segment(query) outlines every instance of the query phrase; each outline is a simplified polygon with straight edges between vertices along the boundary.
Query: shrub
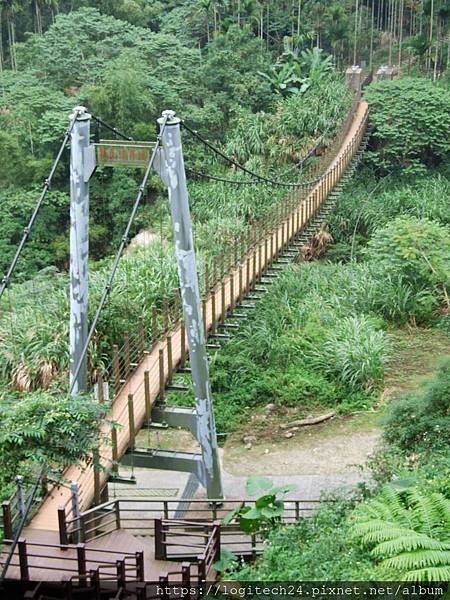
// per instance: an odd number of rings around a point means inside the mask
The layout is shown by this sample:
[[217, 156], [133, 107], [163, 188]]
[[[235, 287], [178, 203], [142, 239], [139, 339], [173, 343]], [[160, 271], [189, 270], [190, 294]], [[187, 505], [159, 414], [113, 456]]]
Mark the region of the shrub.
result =
[[432, 380], [421, 394], [407, 393], [391, 405], [384, 423], [384, 439], [389, 444], [394, 444], [406, 453], [419, 452], [425, 449], [432, 449], [440, 447], [448, 447], [450, 442], [450, 361], [448, 358], [442, 365], [436, 377]]
[[58, 476], [61, 468], [78, 462], [87, 458], [90, 452], [103, 440], [99, 440], [99, 425], [110, 408], [106, 404], [97, 402], [94, 398], [81, 396], [75, 397], [61, 396], [60, 389], [49, 392], [40, 391], [28, 394], [22, 399], [17, 399], [11, 402], [3, 401], [0, 405], [0, 496], [6, 493], [15, 474], [27, 475], [35, 463], [43, 463]]
[[378, 82], [369, 88], [366, 98], [371, 108], [371, 120], [373, 128], [374, 164], [386, 170], [394, 168], [407, 172], [423, 172], [426, 165], [433, 166], [445, 159], [450, 149], [450, 93], [447, 88], [434, 85], [428, 78], [403, 78], [398, 80]]
[[428, 304], [428, 309], [432, 308], [434, 300], [430, 290], [435, 290], [446, 302], [450, 309], [450, 304], [447, 287], [450, 276], [450, 236], [447, 230], [441, 225], [435, 222], [408, 216], [399, 216], [383, 228], [376, 231], [368, 246], [368, 258], [384, 269], [388, 275], [399, 277], [417, 292], [422, 292], [421, 301]]
[[302, 519], [298, 524], [280, 527], [271, 534], [268, 545], [261, 557], [253, 564], [243, 566], [241, 570], [232, 576], [241, 581], [316, 581], [363, 580], [374, 575], [373, 563], [367, 551], [351, 542], [349, 534], [349, 525], [347, 521], [347, 513], [356, 505], [353, 499], [340, 499], [322, 505], [311, 518]]
[[[353, 185], [340, 198], [337, 206], [331, 217], [331, 232], [336, 244], [344, 244], [341, 250], [344, 260], [350, 258], [351, 252], [353, 257], [363, 258], [359, 250], [378, 229], [384, 227], [397, 217], [406, 214], [421, 219], [425, 218], [444, 224], [450, 224], [450, 211], [448, 201], [450, 194], [450, 182], [447, 177], [431, 171], [424, 177], [405, 177], [401, 178], [397, 175], [388, 176], [382, 179], [377, 179], [372, 171], [367, 168], [360, 170]], [[327, 254], [328, 258], [337, 251], [333, 245]]]

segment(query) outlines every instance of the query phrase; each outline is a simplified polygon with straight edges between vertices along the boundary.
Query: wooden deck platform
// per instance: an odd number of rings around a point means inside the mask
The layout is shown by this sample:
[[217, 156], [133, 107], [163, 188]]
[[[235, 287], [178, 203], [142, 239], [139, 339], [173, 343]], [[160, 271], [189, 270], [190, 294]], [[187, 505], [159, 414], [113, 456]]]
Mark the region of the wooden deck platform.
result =
[[[127, 567], [134, 575], [133, 558], [136, 553], [143, 552], [144, 556], [144, 578], [148, 581], [157, 581], [161, 572], [173, 570], [173, 562], [156, 560], [154, 552], [154, 541], [136, 537], [127, 531], [119, 529], [99, 539], [94, 540], [85, 544], [86, 562], [86, 572], [100, 568], [101, 576], [106, 579], [116, 577], [116, 561], [126, 560]], [[62, 550], [59, 546], [59, 537], [57, 532], [34, 529], [25, 529], [23, 535], [29, 555], [28, 561], [29, 573], [29, 579], [33, 581], [64, 581], [77, 576], [77, 548], [72, 546], [66, 550]], [[19, 564], [19, 550], [17, 547], [7, 574], [8, 579], [21, 579]], [[5, 552], [0, 558], [1, 564], [7, 552], [9, 546], [5, 546]]]

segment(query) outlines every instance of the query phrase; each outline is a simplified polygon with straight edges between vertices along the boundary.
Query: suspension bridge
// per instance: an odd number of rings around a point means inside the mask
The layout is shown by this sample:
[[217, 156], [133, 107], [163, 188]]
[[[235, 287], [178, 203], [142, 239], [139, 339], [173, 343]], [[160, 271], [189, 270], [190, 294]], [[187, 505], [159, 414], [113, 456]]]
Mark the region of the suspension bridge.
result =
[[[79, 251], [71, 264], [71, 272], [78, 274], [72, 291], [71, 392], [83, 391], [88, 381], [86, 362], [90, 342], [113, 282], [115, 273], [152, 169], [156, 169], [169, 189], [180, 278], [181, 293], [163, 315], [163, 330], [158, 332], [156, 316], [149, 332], [142, 323], [137, 323], [135, 332], [126, 332], [122, 345], [113, 347], [110, 370], [97, 376], [94, 386], [99, 399], [111, 399], [111, 420], [120, 426], [102, 425], [98, 452], [86, 464], [70, 466], [64, 473], [64, 481], [73, 483], [47, 486], [42, 502], [30, 513], [42, 481], [42, 471], [28, 497], [22, 497], [18, 512], [10, 501], [3, 503], [5, 550], [1, 558], [4, 581], [65, 581], [63, 589], [88, 587], [94, 599], [103, 584], [113, 580], [118, 599], [129, 589], [139, 598], [153, 598], [153, 592], [144, 581], [201, 582], [213, 576], [213, 564], [224, 546], [244, 556], [255, 556], [261, 549], [261, 539], [238, 531], [235, 525], [223, 526], [219, 521], [229, 510], [252, 502], [223, 493], [207, 368], [209, 352], [219, 348], [247, 316], [275, 278], [294, 258], [330, 213], [345, 184], [354, 171], [367, 143], [368, 105], [362, 100], [360, 84], [351, 108], [336, 137], [317, 162], [309, 180], [292, 182], [262, 175], [244, 167], [184, 124], [184, 131], [242, 172], [243, 179], [229, 182], [235, 185], [250, 185], [256, 182], [286, 188], [286, 199], [252, 226], [250, 233], [229, 246], [205, 275], [204, 295], [200, 299], [180, 138], [181, 121], [168, 111], [160, 121], [160, 134], [155, 144], [144, 146], [145, 173], [90, 328], [83, 314], [85, 289], [79, 276], [87, 259], [82, 231], [72, 231]], [[108, 480], [119, 477], [120, 464], [194, 474], [206, 491], [206, 497], [185, 500], [181, 518], [177, 501], [128, 498], [108, 500]], [[72, 197], [81, 198], [95, 165], [87, 131], [79, 131], [88, 124], [85, 110], [76, 109], [48, 179], [0, 290], [0, 297], [7, 289], [19, 257], [28, 238], [68, 139], [72, 139], [72, 157], [77, 140], [83, 145], [83, 171], [73, 158], [71, 166]], [[136, 436], [141, 429], [160, 423], [188, 429], [199, 443], [201, 453], [136, 449]], [[172, 381], [177, 372], [193, 377], [196, 400], [195, 409], [170, 407], [165, 404], [166, 393], [185, 389]], [[284, 519], [291, 522], [310, 512], [316, 501], [293, 499]], [[38, 586], [31, 588], [29, 598], [41, 598]], [[77, 223], [87, 222], [78, 205]], [[206, 174], [197, 172], [191, 175], [198, 177]]]

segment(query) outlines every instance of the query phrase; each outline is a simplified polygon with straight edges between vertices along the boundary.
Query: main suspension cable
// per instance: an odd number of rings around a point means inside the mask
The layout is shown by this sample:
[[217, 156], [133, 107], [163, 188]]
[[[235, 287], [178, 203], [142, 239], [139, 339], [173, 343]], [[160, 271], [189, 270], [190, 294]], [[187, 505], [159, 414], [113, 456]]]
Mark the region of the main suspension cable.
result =
[[113, 133], [115, 135], [127, 141], [134, 141], [134, 138], [123, 133], [114, 127], [115, 126], [110, 125], [104, 121], [99, 117], [95, 115], [92, 115], [97, 124], [98, 125], [107, 129]]
[[189, 127], [183, 119], [182, 123], [183, 127], [194, 137], [206, 147], [232, 165], [256, 179], [261, 183], [266, 183], [276, 186], [293, 188], [309, 186], [312, 182], [317, 181], [317, 179], [309, 181], [289, 182], [284, 182], [264, 176], [247, 168], [234, 159], [228, 156], [222, 151], [200, 135], [197, 131]]
[[75, 109], [72, 119], [66, 132], [48, 177], [45, 180], [43, 188], [34, 209], [30, 219], [27, 225], [24, 229], [23, 235], [8, 269], [2, 280], [0, 288], [0, 300], [7, 287], [9, 286], [11, 278], [23, 249], [30, 235], [32, 229], [45, 197], [51, 186], [52, 181], [66, 145], [70, 137], [78, 117], [81, 112], [80, 110]]
[[212, 175], [186, 167], [186, 172], [196, 178], [201, 178], [217, 182], [220, 182], [228, 184], [239, 185], [258, 185], [262, 183], [257, 180], [234, 180], [217, 176]]
[[154, 148], [148, 163], [134, 204], [120, 244], [114, 259], [112, 268], [106, 282], [91, 326], [78, 363], [76, 366], [70, 386], [69, 393], [72, 393], [91, 340], [95, 332], [100, 316], [112, 287], [112, 284], [117, 270], [119, 262], [128, 239], [131, 228], [141, 201], [156, 158], [166, 126], [168, 116], [166, 116], [163, 122]]

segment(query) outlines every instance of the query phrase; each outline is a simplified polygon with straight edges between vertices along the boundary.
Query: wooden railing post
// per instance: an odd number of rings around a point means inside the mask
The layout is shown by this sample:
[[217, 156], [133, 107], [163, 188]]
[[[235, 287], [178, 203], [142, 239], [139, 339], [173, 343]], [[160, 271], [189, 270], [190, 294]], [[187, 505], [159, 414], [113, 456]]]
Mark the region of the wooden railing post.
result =
[[126, 567], [125, 560], [117, 560], [116, 563], [116, 570], [117, 582], [118, 588], [124, 588], [126, 585]]
[[212, 324], [211, 329], [212, 333], [216, 333], [216, 291], [214, 288], [211, 293], [211, 300], [212, 320]]
[[151, 326], [151, 343], [152, 347], [154, 347], [157, 341], [158, 337], [158, 326], [157, 311], [156, 307], [152, 307]]
[[99, 402], [101, 403], [105, 400], [104, 393], [104, 381], [102, 373], [99, 373], [97, 379], [97, 397]]
[[208, 336], [208, 326], [206, 318], [207, 310], [207, 303], [206, 299], [203, 299], [202, 302], [202, 315], [204, 327], [204, 330], [205, 340]]
[[69, 542], [68, 538], [67, 525], [65, 509], [62, 505], [58, 509], [58, 518], [59, 534], [60, 546], [67, 546]]
[[19, 558], [20, 576], [22, 580], [29, 581], [29, 571], [26, 540], [23, 537], [18, 540], [18, 552]]
[[215, 521], [213, 525], [214, 545], [214, 551], [215, 555], [214, 559], [215, 561], [219, 561], [220, 560], [221, 548], [221, 521], [217, 520], [218, 521]]
[[230, 295], [230, 313], [232, 314], [234, 310], [235, 306], [235, 286], [234, 273], [231, 273], [229, 277]]
[[94, 504], [96, 505], [100, 504], [100, 453], [98, 447], [93, 450], [93, 454], [94, 488]]
[[251, 276], [250, 272], [251, 262], [250, 257], [247, 258], [246, 271], [246, 277], [245, 288], [245, 293], [248, 293], [250, 289], [251, 283]]
[[191, 564], [188, 562], [183, 562], [181, 566], [182, 581], [182, 585], [185, 587], [190, 587], [191, 579]]
[[242, 301], [243, 295], [243, 268], [241, 264], [239, 266], [239, 290], [238, 303], [239, 305]]
[[136, 600], [147, 600], [147, 584], [141, 582], [136, 585]]
[[136, 569], [136, 577], [137, 581], [141, 582], [145, 582], [144, 563], [144, 553], [143, 551], [139, 551], [135, 553]]
[[100, 575], [99, 570], [100, 566], [95, 570], [90, 570], [89, 573], [90, 585], [93, 589], [94, 593], [94, 598], [100, 598]]
[[169, 327], [169, 313], [168, 300], [164, 298], [163, 305], [163, 332], [165, 335], [168, 331]]
[[181, 322], [181, 356], [180, 363], [181, 367], [184, 367], [186, 360], [186, 330], [184, 322]]
[[167, 352], [168, 372], [168, 376], [167, 380], [170, 385], [172, 378], [174, 365], [173, 364], [172, 341], [172, 336], [168, 335], [166, 340], [167, 344]]
[[165, 538], [164, 525], [161, 517], [157, 517], [154, 519], [155, 541], [155, 560], [167, 560], [167, 548], [165, 544]]
[[115, 516], [116, 524], [116, 530], [121, 529], [121, 524], [120, 505], [120, 500], [116, 499], [114, 507]]
[[144, 387], [145, 409], [145, 421], [147, 425], [150, 423], [151, 417], [151, 403], [150, 384], [150, 380], [149, 371], [144, 371]]
[[181, 297], [181, 293], [179, 288], [177, 288], [175, 295], [175, 299], [174, 316], [175, 323], [177, 326], [180, 320], [180, 313]]
[[118, 347], [117, 345], [113, 345], [113, 376], [115, 388], [115, 389], [116, 396], [120, 388], [120, 379], [121, 381], [120, 373], [120, 369], [119, 352]]
[[225, 280], [223, 279], [221, 283], [221, 305], [220, 322], [223, 324], [225, 322], [226, 312], [226, 295]]
[[164, 350], [160, 348], [159, 353], [159, 399], [160, 401], [164, 401], [165, 397], [165, 384], [164, 361]]
[[130, 337], [128, 332], [127, 331], [124, 335], [124, 357], [125, 375], [125, 379], [129, 379], [128, 378], [130, 374]]
[[205, 264], [204, 277], [204, 298], [207, 298], [209, 294], [210, 288], [209, 268], [209, 267], [208, 263]]
[[12, 540], [14, 536], [13, 535], [13, 527], [12, 520], [11, 503], [8, 501], [4, 501], [2, 504], [3, 529], [3, 531], [5, 540]]
[[112, 469], [113, 473], [117, 474], [118, 472], [118, 450], [117, 429], [113, 426], [112, 426], [111, 431], [111, 435], [112, 457]]
[[128, 394], [128, 406], [129, 428], [129, 444], [132, 449], [135, 447], [135, 438], [136, 434], [135, 429], [134, 403], [134, 398], [133, 394]]
[[205, 582], [206, 580], [206, 563], [205, 556], [200, 554], [197, 558], [198, 576], [198, 583], [200, 584]]
[[76, 548], [77, 552], [77, 563], [78, 575], [81, 580], [86, 580], [87, 572], [86, 553], [86, 549], [84, 543], [79, 543]]

